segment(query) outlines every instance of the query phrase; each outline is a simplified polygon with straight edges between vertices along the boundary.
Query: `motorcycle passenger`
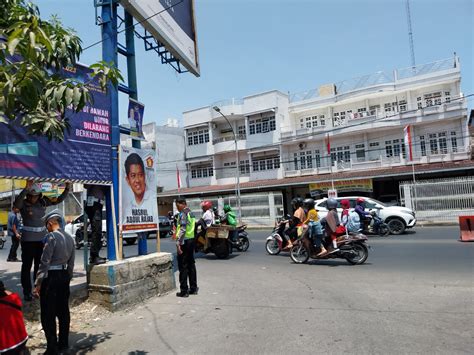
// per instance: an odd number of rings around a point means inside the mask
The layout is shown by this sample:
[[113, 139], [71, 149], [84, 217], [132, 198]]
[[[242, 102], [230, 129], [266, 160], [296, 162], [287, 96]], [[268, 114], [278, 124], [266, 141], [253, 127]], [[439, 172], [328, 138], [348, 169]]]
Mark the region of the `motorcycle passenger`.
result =
[[292, 219], [290, 220], [288, 232], [286, 233], [291, 237], [287, 242], [287, 248], [291, 248], [293, 245], [291, 240], [298, 238], [298, 228], [302, 226], [303, 222], [307, 219], [303, 207], [303, 199], [299, 197], [295, 197], [291, 202], [294, 212]]
[[233, 243], [238, 243], [238, 238], [237, 221], [236, 216], [232, 209], [230, 205], [226, 204], [224, 207], [225, 219], [226, 224], [235, 228], [231, 231], [230, 232], [231, 239]]
[[341, 206], [343, 210], [341, 214], [341, 223], [346, 229], [349, 233], [355, 233], [359, 231], [360, 229], [360, 219], [358, 214], [354, 211], [350, 212], [349, 210], [350, 206], [350, 201], [346, 199], [345, 199], [341, 201]]
[[[326, 203], [327, 203], [328, 215], [327, 213], [325, 231], [327, 236], [331, 239], [333, 245], [329, 248], [328, 253], [329, 254], [339, 251], [336, 239], [341, 233], [340, 223], [338, 214], [337, 213], [337, 208], [338, 204], [337, 200], [333, 199], [334, 198], [329, 198]], [[323, 255], [321, 253], [317, 255]]]
[[197, 231], [197, 226], [200, 226], [200, 230], [198, 234], [196, 235], [199, 237], [204, 237], [206, 233], [207, 228], [211, 226], [213, 224], [214, 220], [214, 214], [212, 208], [212, 202], [207, 200], [201, 203], [201, 208], [203, 212], [204, 212], [202, 217], [196, 224], [196, 229]]
[[308, 225], [308, 230], [310, 238], [315, 238], [319, 235], [322, 235], [322, 227], [319, 218], [318, 214], [315, 208], [315, 202], [312, 198], [308, 198], [303, 201], [303, 206], [306, 212], [306, 218], [304, 224]]
[[370, 226], [368, 227], [370, 228], [372, 224], [369, 212], [365, 211], [365, 199], [360, 197], [358, 199], [357, 197], [355, 211], [359, 216], [360, 221], [362, 228], [366, 225]]

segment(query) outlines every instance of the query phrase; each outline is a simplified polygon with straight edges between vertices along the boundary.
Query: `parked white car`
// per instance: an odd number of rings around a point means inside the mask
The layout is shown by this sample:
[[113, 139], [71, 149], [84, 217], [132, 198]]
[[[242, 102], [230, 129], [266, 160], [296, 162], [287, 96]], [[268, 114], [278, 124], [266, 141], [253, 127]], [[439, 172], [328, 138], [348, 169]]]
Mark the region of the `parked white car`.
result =
[[[388, 206], [381, 202], [372, 198], [362, 197], [365, 201], [365, 206], [367, 210], [375, 210], [377, 214], [389, 227], [392, 234], [402, 234], [406, 229], [414, 227], [416, 223], [415, 212], [409, 208], [398, 206]], [[327, 198], [315, 200], [315, 208], [318, 212], [319, 217], [322, 218], [326, 217], [328, 211], [326, 205]], [[357, 196], [352, 196], [348, 197], [340, 197], [336, 199], [339, 203], [338, 206], [338, 212], [342, 213], [342, 208], [340, 208], [340, 200], [346, 199], [350, 201], [351, 208], [355, 208], [356, 204]]]
[[[65, 227], [65, 231], [70, 234], [75, 239], [77, 230], [83, 226], [83, 222], [84, 218], [82, 214], [69, 223], [67, 223]], [[135, 244], [138, 237], [136, 233], [127, 233], [123, 235], [123, 239], [127, 244], [131, 245]], [[105, 234], [107, 229], [106, 214], [105, 209], [102, 212], [102, 233]], [[88, 227], [88, 233], [92, 232], [91, 231], [90, 223]]]

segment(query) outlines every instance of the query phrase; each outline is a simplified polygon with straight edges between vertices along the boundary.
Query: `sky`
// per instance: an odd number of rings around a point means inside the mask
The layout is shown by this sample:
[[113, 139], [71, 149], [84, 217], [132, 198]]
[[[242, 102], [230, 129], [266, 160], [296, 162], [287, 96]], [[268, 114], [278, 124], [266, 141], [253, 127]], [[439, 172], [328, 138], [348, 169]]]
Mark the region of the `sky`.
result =
[[[155, 52], [145, 52], [142, 41], [136, 38], [138, 87], [138, 99], [145, 104], [145, 123], [165, 124], [168, 118], [182, 119], [182, 112], [205, 106], [224, 99], [239, 98], [274, 89], [284, 92], [296, 93], [315, 88], [322, 84], [335, 82], [382, 70], [390, 71], [396, 68], [405, 68], [411, 65], [405, 4], [405, 0], [195, 0], [196, 20], [201, 76], [197, 78], [190, 73], [178, 74], [168, 65], [162, 64]], [[472, 0], [410, 0], [416, 65], [452, 57], [454, 52], [461, 58], [462, 90], [465, 95], [474, 93], [473, 72], [474, 8]], [[39, 6], [43, 18], [57, 13], [65, 26], [74, 28], [86, 46], [100, 40], [100, 29], [95, 23], [95, 11], [92, 0], [31, 0]], [[85, 50], [80, 61], [88, 65], [101, 59], [101, 45]], [[125, 95], [120, 95], [121, 123], [126, 123], [126, 107], [128, 100]], [[123, 58], [119, 67], [125, 71]], [[468, 104], [469, 108], [474, 107], [472, 99]]]

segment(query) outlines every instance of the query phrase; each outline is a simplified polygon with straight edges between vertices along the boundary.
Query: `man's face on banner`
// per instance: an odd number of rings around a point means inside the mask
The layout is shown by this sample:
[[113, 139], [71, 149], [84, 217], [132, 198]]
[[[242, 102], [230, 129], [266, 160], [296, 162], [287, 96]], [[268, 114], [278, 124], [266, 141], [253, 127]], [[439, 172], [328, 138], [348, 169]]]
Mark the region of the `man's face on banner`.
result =
[[146, 189], [145, 174], [143, 170], [141, 165], [137, 164], [130, 165], [130, 170], [126, 178], [127, 182], [132, 190], [135, 196], [136, 201], [139, 202], [142, 200]]

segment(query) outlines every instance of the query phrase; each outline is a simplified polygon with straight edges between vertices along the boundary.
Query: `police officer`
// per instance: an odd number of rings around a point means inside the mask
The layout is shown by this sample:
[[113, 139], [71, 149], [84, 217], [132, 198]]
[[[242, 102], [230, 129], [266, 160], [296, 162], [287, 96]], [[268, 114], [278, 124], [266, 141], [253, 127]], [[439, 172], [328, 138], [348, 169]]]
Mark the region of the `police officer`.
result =
[[91, 185], [87, 184], [83, 186], [87, 189], [86, 206], [85, 211], [90, 222], [92, 233], [91, 238], [90, 261], [91, 264], [102, 264], [106, 262], [105, 258], [100, 257], [99, 253], [102, 245], [102, 211], [105, 200], [105, 192], [104, 187], [97, 185]]
[[[69, 299], [70, 291], [70, 282], [73, 276], [75, 249], [73, 238], [61, 228], [62, 218], [61, 214], [57, 210], [47, 214], [44, 218], [45, 225], [49, 233], [45, 237], [46, 242], [44, 248], [41, 258], [41, 262], [35, 283], [34, 296], [40, 297], [41, 317], [41, 321], [47, 342], [47, 349], [45, 354], [57, 354], [68, 349], [68, 341], [70, 325]], [[58, 319], [59, 325], [59, 337], [56, 333], [56, 318]]]
[[43, 239], [47, 232], [43, 222], [47, 207], [58, 204], [65, 200], [69, 192], [71, 184], [68, 183], [63, 193], [57, 198], [50, 198], [42, 195], [40, 186], [32, 181], [28, 181], [25, 188], [15, 200], [14, 206], [18, 208], [22, 217], [23, 223], [21, 243], [22, 252], [21, 257], [22, 261], [21, 274], [21, 282], [25, 301], [32, 301], [31, 293], [32, 289], [31, 278], [31, 268], [34, 261], [33, 281], [35, 280], [39, 265], [43, 248]]
[[[176, 232], [179, 275], [180, 288], [180, 292], [176, 293], [177, 297], [188, 297], [189, 294], [196, 295], [198, 294], [197, 278], [194, 255], [195, 245], [194, 237], [195, 231], [195, 218], [190, 210], [187, 206], [185, 198], [178, 198], [176, 204], [179, 214]], [[188, 277], [189, 279], [189, 289], [188, 286]]]

